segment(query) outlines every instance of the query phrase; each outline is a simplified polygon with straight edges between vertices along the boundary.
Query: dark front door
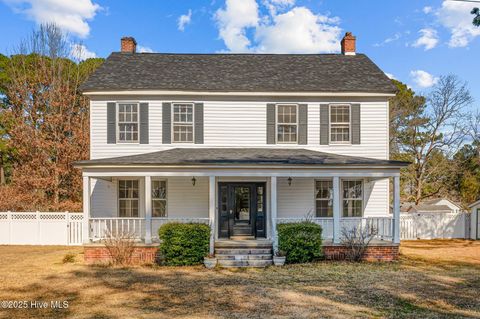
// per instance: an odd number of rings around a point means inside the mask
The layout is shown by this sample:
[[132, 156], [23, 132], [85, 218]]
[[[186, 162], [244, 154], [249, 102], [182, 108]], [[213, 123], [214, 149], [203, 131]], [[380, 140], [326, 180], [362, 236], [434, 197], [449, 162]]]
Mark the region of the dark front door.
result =
[[266, 215], [265, 202], [265, 183], [219, 183], [219, 236], [222, 238], [227, 238], [231, 236], [246, 236], [265, 237], [265, 221]]

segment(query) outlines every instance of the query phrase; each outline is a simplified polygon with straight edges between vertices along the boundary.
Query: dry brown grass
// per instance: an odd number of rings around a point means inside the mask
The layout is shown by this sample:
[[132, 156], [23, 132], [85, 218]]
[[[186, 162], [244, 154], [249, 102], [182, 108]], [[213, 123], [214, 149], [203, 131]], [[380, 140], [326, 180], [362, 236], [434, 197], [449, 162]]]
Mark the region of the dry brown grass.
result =
[[[43, 309], [11, 310], [0, 310], [0, 318], [46, 317], [107, 318], [269, 318], [316, 318], [320, 317], [341, 318], [351, 317], [436, 318], [480, 317], [480, 303], [478, 296], [480, 289], [480, 266], [477, 260], [472, 261], [467, 255], [480, 256], [480, 242], [425, 242], [405, 243], [402, 248], [403, 255], [400, 262], [391, 264], [379, 264], [331, 262], [277, 268], [232, 270], [220, 269], [209, 271], [202, 267], [162, 267], [154, 268], [140, 267], [128, 269], [87, 266], [82, 263], [82, 248], [54, 247], [0, 246], [0, 270], [2, 277], [0, 284], [0, 300], [69, 300], [69, 308], [62, 310]], [[61, 263], [67, 253], [78, 253], [75, 263]], [[457, 254], [453, 261], [445, 261], [447, 252]]]

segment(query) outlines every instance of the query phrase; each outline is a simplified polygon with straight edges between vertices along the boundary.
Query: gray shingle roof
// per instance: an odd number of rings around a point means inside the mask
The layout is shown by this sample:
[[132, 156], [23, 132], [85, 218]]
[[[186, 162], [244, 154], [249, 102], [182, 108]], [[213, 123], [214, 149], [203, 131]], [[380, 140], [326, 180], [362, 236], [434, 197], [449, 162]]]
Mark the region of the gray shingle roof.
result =
[[244, 148], [175, 148], [167, 150], [150, 153], [112, 158], [90, 160], [80, 161], [75, 163], [76, 166], [100, 166], [104, 165], [113, 166], [143, 165], [152, 166], [175, 165], [233, 165], [237, 164], [248, 165], [349, 165], [387, 166], [400, 167], [410, 164], [406, 162], [387, 160], [380, 160], [368, 158], [347, 156], [301, 149]]
[[352, 56], [337, 54], [191, 54], [121, 53], [117, 52], [111, 54], [81, 87], [82, 91], [129, 90], [165, 90], [231, 92], [336, 92], [395, 93], [396, 89], [386, 75], [363, 53]]
[[434, 213], [443, 212], [453, 212], [451, 208], [449, 206], [445, 205], [434, 205], [424, 204], [420, 204], [418, 205], [414, 205], [409, 208], [408, 212], [415, 213], [426, 213], [430, 212]]

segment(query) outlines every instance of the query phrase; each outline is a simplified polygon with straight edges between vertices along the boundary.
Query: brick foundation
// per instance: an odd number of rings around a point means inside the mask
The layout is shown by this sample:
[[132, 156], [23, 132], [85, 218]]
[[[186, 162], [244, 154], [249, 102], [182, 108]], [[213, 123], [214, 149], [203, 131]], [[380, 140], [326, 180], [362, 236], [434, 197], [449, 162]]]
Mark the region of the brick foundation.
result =
[[[384, 245], [386, 244], [378, 245], [375, 244], [368, 247], [362, 260], [373, 262], [387, 262], [394, 261], [398, 259], [399, 251], [399, 245]], [[326, 260], [342, 260], [346, 259], [346, 255], [347, 247], [340, 245], [326, 245], [323, 247]]]
[[[158, 245], [139, 245], [134, 248], [132, 256], [132, 264], [137, 265], [146, 264], [150, 264], [155, 262], [158, 249]], [[111, 258], [108, 251], [106, 247], [102, 245], [85, 245], [84, 248], [84, 258], [85, 262], [89, 264], [100, 263], [110, 263]]]

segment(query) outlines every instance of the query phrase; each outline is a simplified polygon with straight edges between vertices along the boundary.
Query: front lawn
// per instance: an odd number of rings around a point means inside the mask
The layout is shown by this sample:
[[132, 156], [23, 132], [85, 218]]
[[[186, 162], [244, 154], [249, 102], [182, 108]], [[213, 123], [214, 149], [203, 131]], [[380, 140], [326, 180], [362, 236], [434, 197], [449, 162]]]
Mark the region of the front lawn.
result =
[[[0, 246], [0, 300], [16, 300], [37, 301], [66, 300], [70, 303], [68, 309], [0, 309], [0, 318], [45, 317], [114, 318], [134, 317], [151, 318], [193, 317], [200, 318], [260, 318], [271, 317], [314, 318], [323, 317], [342, 318], [346, 317], [437, 318], [480, 317], [480, 242], [464, 241], [418, 241], [402, 243], [400, 262], [389, 264], [367, 263], [357, 264], [338, 262], [323, 262], [315, 264], [287, 266], [280, 268], [227, 270], [223, 269], [209, 271], [201, 267], [138, 267], [130, 269], [116, 269], [88, 266], [82, 263], [82, 248], [62, 247], [14, 246]], [[62, 259], [68, 252], [77, 254], [76, 262], [63, 264]]]

